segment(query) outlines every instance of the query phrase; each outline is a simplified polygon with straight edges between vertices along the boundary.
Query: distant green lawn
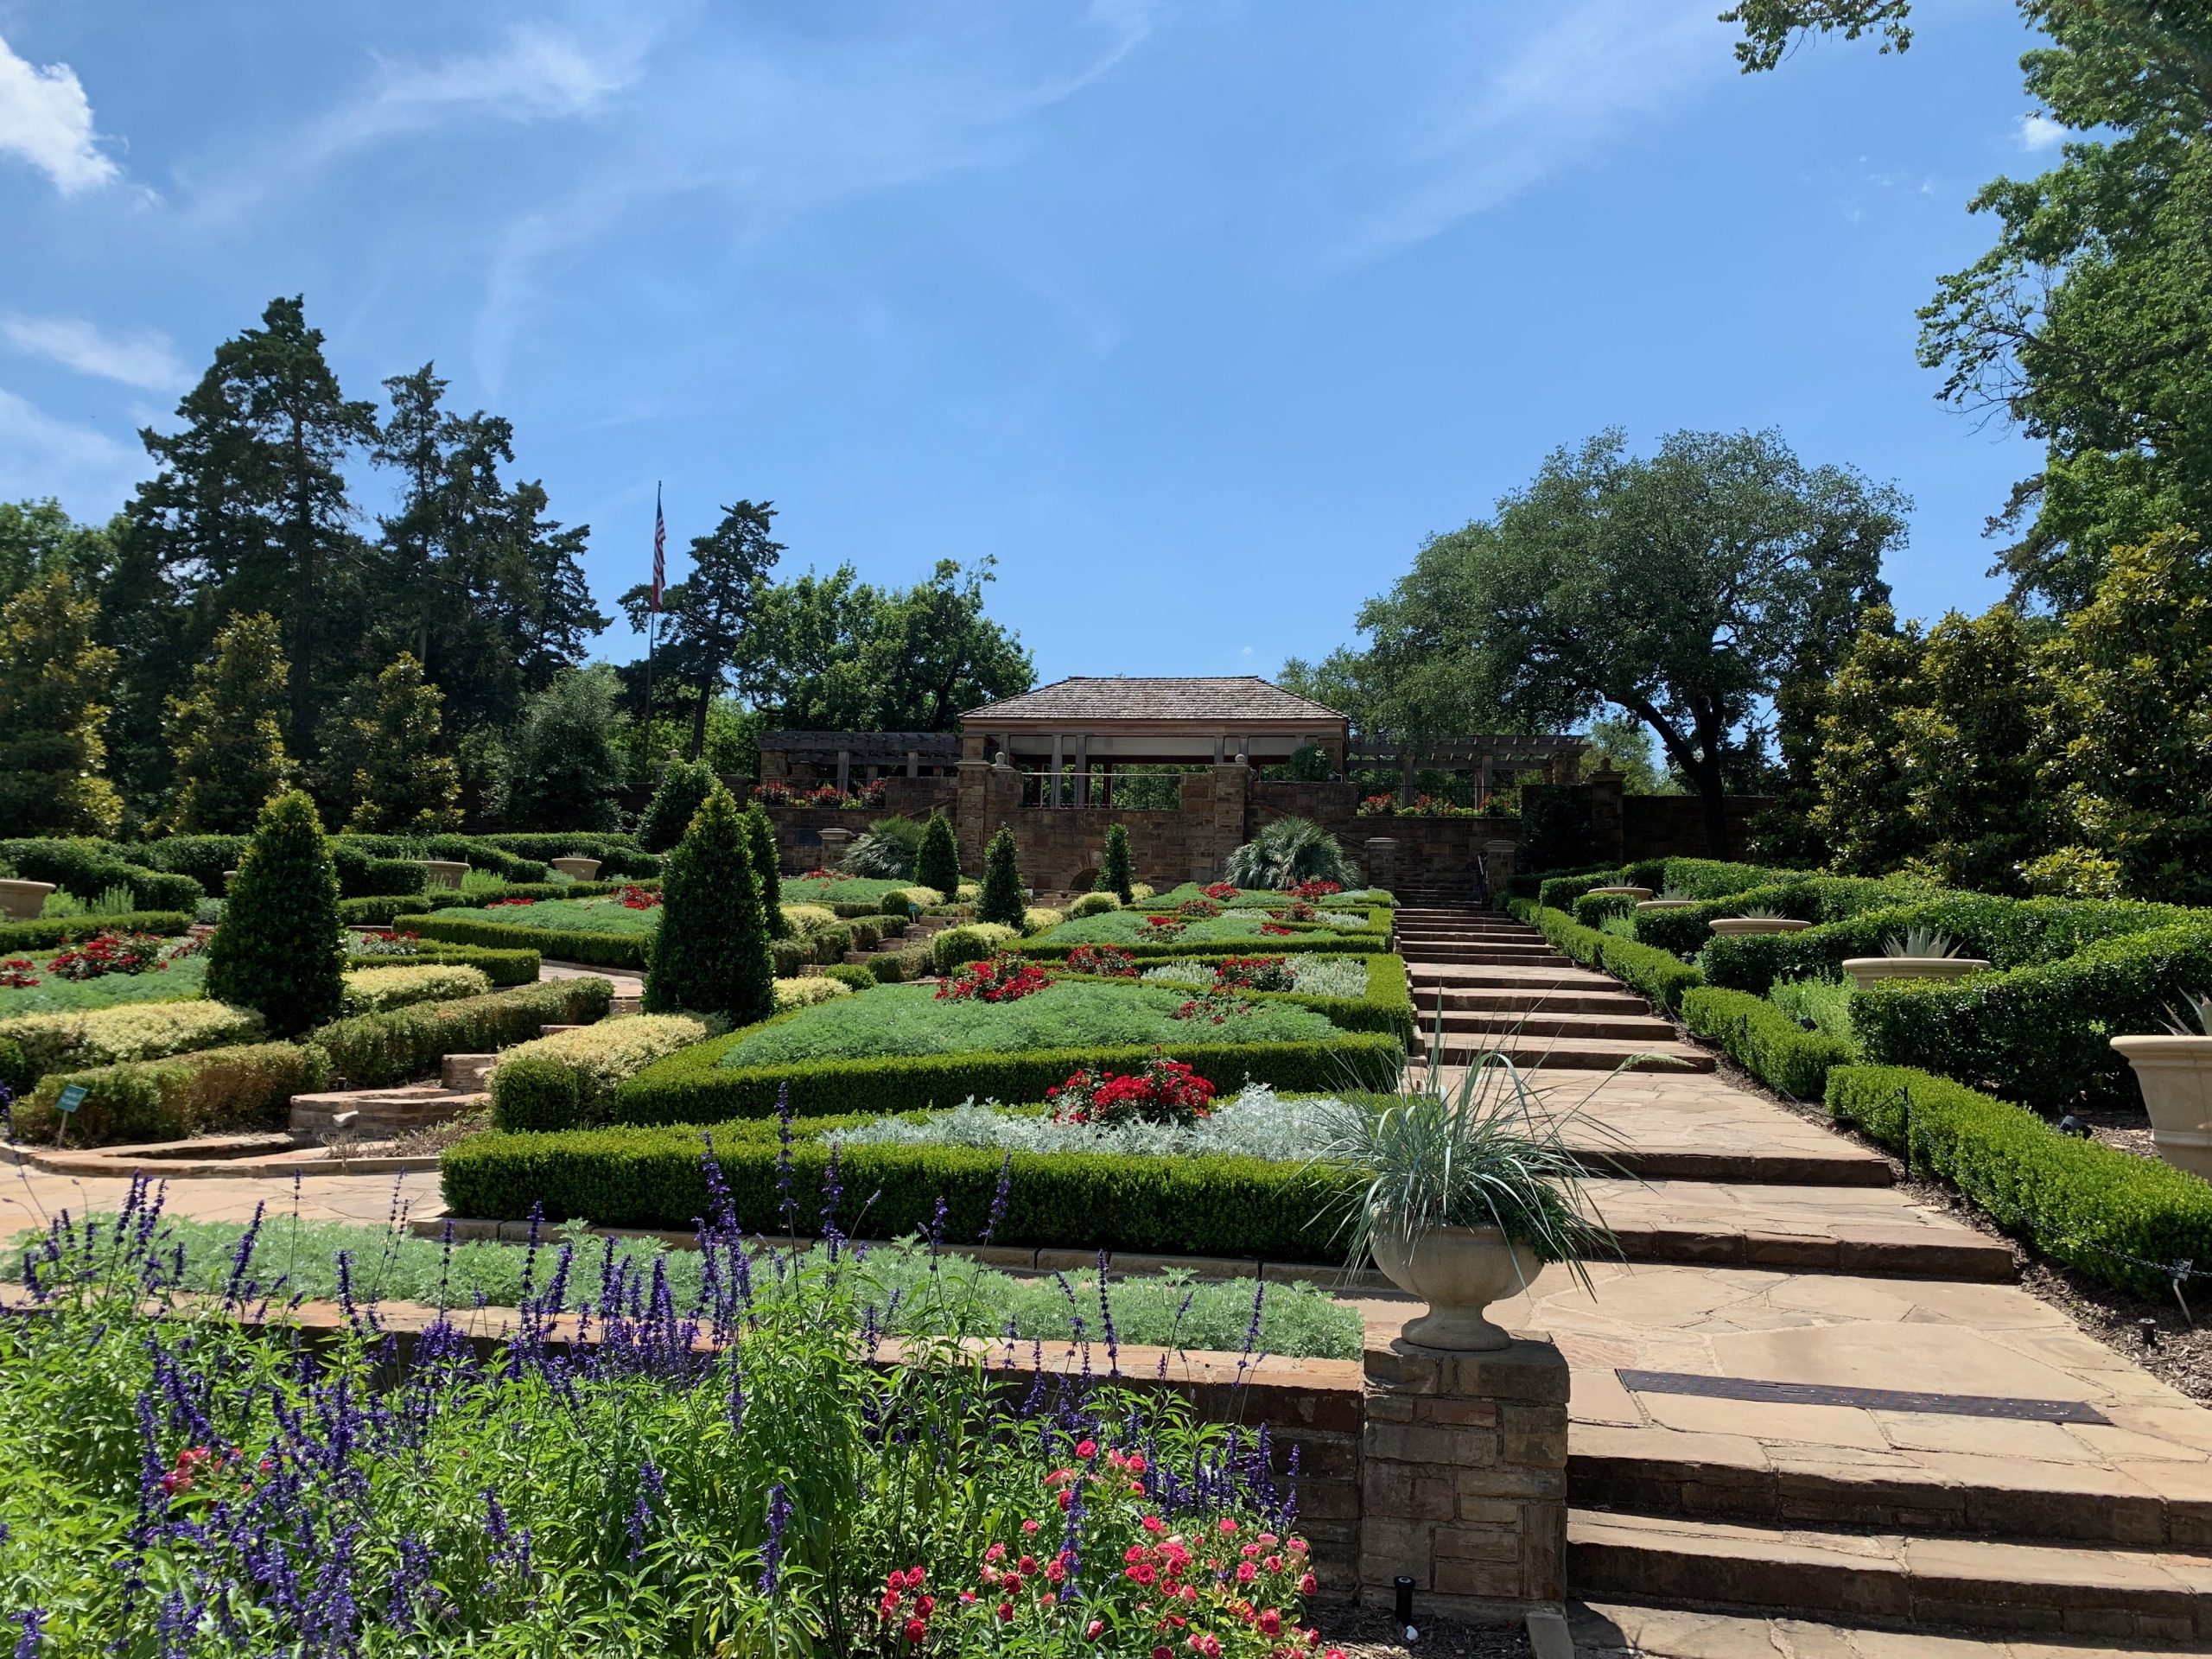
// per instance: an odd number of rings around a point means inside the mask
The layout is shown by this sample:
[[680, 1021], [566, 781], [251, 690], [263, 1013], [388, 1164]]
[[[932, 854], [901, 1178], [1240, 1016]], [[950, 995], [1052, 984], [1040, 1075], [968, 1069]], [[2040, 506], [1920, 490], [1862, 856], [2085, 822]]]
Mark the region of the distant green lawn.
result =
[[[36, 1014], [82, 1011], [129, 1003], [194, 1000], [204, 995], [207, 966], [205, 956], [188, 957], [162, 968], [136, 975], [111, 974], [90, 980], [70, 982], [45, 971], [56, 951], [21, 953], [35, 964], [31, 971], [42, 982], [35, 988], [0, 988], [0, 1020]], [[0, 960], [20, 960], [18, 954], [0, 951]]]
[[1298, 938], [1337, 938], [1335, 931], [1302, 929], [1288, 935], [1263, 935], [1261, 929], [1274, 919], [1259, 910], [1231, 911], [1214, 918], [1186, 918], [1179, 933], [1150, 925], [1144, 912], [1131, 909], [1103, 912], [1061, 924], [1036, 936], [1033, 943], [1056, 944], [1090, 944], [1127, 945], [1141, 942], [1172, 943], [1179, 946], [1265, 944], [1268, 949], [1296, 949]]
[[973, 999], [938, 1000], [929, 986], [884, 987], [819, 1004], [756, 1032], [730, 1050], [721, 1064], [738, 1067], [814, 1059], [1010, 1052], [1036, 1048], [1158, 1044], [1172, 1054], [1177, 1044], [1325, 1040], [1340, 1034], [1330, 1020], [1307, 1008], [1262, 1003], [1223, 1024], [1173, 1019], [1173, 1011], [1190, 999], [1190, 988], [1154, 984], [1065, 982], [1019, 1000], [995, 1004]]
[[456, 918], [561, 931], [643, 936], [657, 931], [661, 908], [632, 909], [625, 906], [618, 894], [590, 899], [543, 900], [529, 904], [475, 907], [456, 906], [440, 909], [434, 913], [441, 919]]
[[842, 877], [831, 880], [784, 879], [780, 884], [780, 896], [785, 904], [804, 903], [821, 905], [848, 904], [878, 905], [886, 895], [917, 885], [912, 881]]

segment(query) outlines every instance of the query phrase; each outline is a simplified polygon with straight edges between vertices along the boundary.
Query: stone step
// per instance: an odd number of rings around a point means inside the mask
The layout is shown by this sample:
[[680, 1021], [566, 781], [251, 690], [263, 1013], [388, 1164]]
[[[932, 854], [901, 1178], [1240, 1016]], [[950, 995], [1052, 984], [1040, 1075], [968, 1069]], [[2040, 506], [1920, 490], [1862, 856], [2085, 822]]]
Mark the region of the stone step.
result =
[[[1457, 1034], [1471, 1037], [1531, 1039], [1547, 1037], [1615, 1039], [1629, 1042], [1674, 1042], [1677, 1035], [1672, 1022], [1648, 1014], [1599, 1014], [1524, 1010], [1488, 1012], [1446, 1010], [1440, 1019], [1446, 1039]], [[1438, 1018], [1433, 1008], [1423, 1011], [1418, 1023], [1424, 1032], [1434, 1030]]]
[[1456, 982], [1448, 988], [1433, 984], [1421, 997], [1419, 1005], [1424, 1018], [1432, 1016], [1440, 1004], [1447, 1014], [1458, 1012], [1626, 1014], [1649, 1014], [1650, 1007], [1645, 999], [1630, 993], [1560, 988], [1461, 989]]
[[1566, 967], [1573, 965], [1572, 958], [1545, 947], [1508, 946], [1446, 947], [1401, 944], [1395, 950], [1409, 964], [1469, 965], [1514, 965]]
[[1544, 944], [1543, 936], [1535, 930], [1504, 925], [1469, 925], [1455, 926], [1400, 919], [1395, 925], [1393, 930], [1400, 938], [1426, 941], [1496, 940]]
[[611, 998], [608, 1012], [609, 1018], [638, 1014], [641, 1010], [642, 993], [624, 994], [619, 992]]
[[[2212, 1510], [2204, 1496], [2168, 1496], [2110, 1466], [1957, 1453], [1941, 1470], [1891, 1459], [1887, 1466], [1778, 1462], [1755, 1443], [1734, 1436], [1687, 1433], [1662, 1427], [1577, 1423], [1571, 1429], [1568, 1500], [1583, 1510], [1764, 1527], [1803, 1527], [1913, 1535], [1966, 1535], [2018, 1542], [2212, 1552]], [[2057, 1426], [1953, 1420], [1954, 1430], [1979, 1430], [1978, 1443], [2024, 1443], [2028, 1433], [2056, 1434]], [[2203, 1465], [2168, 1463], [2165, 1472], [2186, 1477]], [[1930, 1437], [1941, 1437], [1945, 1419], [1929, 1416]], [[1966, 1458], [1980, 1467], [1961, 1473]]]
[[1680, 1040], [1625, 1041], [1610, 1039], [1506, 1036], [1491, 1043], [1446, 1032], [1441, 1058], [1445, 1065], [1467, 1065], [1481, 1055], [1498, 1052], [1522, 1069], [1694, 1072], [1709, 1072], [1716, 1070], [1713, 1055]]
[[1527, 966], [1500, 964], [1408, 963], [1408, 981], [1416, 992], [1433, 995], [1437, 989], [1484, 989], [1541, 991], [1580, 989], [1617, 995], [1623, 994], [1620, 982], [1608, 976], [1567, 963], [1563, 965], [1547, 963]]
[[2017, 1643], [2005, 1635], [1955, 1632], [1901, 1633], [1843, 1620], [1822, 1621], [1656, 1608], [1622, 1601], [1593, 1599], [1567, 1604], [1569, 1639], [1579, 1659], [2173, 1659], [2177, 1648], [2164, 1641], [2098, 1638], [2093, 1645], [2068, 1641], [2054, 1646], [2032, 1638]]
[[2016, 1277], [2013, 1250], [2007, 1242], [1974, 1230], [1898, 1192], [1796, 1184], [1773, 1186], [1746, 1181], [1713, 1182], [1598, 1178], [1587, 1181], [1585, 1192], [1592, 1208], [1614, 1230], [1627, 1260], [1961, 1282], [2010, 1282]]
[[474, 1090], [448, 1090], [432, 1084], [391, 1089], [334, 1091], [292, 1096], [288, 1112], [288, 1128], [295, 1138], [318, 1139], [339, 1128], [335, 1119], [347, 1112], [355, 1115], [344, 1131], [358, 1139], [369, 1139], [442, 1122], [488, 1105], [488, 1093]]
[[1577, 1509], [1568, 1514], [1567, 1579], [1579, 1596], [1727, 1611], [1772, 1611], [1799, 1618], [1836, 1617], [1877, 1624], [2129, 1638], [2182, 1643], [2212, 1642], [2212, 1558], [2199, 1554], [1751, 1527], [1739, 1524], [1608, 1514]]
[[494, 1053], [456, 1054], [442, 1056], [440, 1070], [440, 1086], [445, 1090], [457, 1091], [481, 1091], [498, 1058]]

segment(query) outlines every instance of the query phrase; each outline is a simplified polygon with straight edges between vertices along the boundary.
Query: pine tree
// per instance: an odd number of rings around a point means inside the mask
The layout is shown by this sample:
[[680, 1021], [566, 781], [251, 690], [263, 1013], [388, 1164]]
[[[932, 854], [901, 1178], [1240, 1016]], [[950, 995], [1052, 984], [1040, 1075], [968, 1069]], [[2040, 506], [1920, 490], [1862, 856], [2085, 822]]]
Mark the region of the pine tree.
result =
[[195, 665], [187, 695], [169, 700], [167, 724], [179, 785], [168, 821], [177, 832], [190, 834], [244, 834], [251, 830], [266, 803], [294, 785], [296, 770], [286, 750], [279, 716], [286, 703], [288, 671], [276, 620], [264, 613], [238, 616], [217, 636], [213, 658]]
[[681, 840], [698, 809], [717, 780], [713, 772], [704, 761], [671, 761], [637, 830], [639, 842], [648, 852], [664, 853], [676, 846]]
[[620, 814], [613, 795], [621, 771], [609, 736], [620, 718], [617, 681], [613, 669], [602, 665], [563, 672], [547, 690], [530, 698], [508, 747], [506, 820], [515, 827], [543, 831], [613, 830]]
[[957, 843], [950, 819], [942, 810], [933, 813], [925, 826], [917, 855], [915, 878], [917, 884], [939, 892], [949, 903], [955, 898], [960, 879]]
[[225, 915], [208, 947], [206, 985], [209, 997], [261, 1012], [273, 1037], [291, 1037], [338, 1016], [343, 995], [344, 944], [338, 908], [338, 877], [315, 808], [307, 794], [296, 791], [276, 797], [262, 811], [229, 890]]
[[1116, 822], [1107, 830], [1103, 858], [1099, 873], [1094, 882], [1094, 891], [1114, 893], [1124, 906], [1134, 903], [1132, 859], [1127, 827]]
[[457, 830], [461, 823], [459, 767], [452, 756], [440, 753], [443, 699], [436, 686], [426, 683], [422, 664], [404, 652], [376, 678], [372, 716], [358, 723], [362, 760], [353, 782], [358, 803], [348, 823], [353, 831], [384, 834], [431, 834]]
[[662, 921], [653, 948], [642, 1001], [645, 1011], [721, 1014], [740, 1027], [762, 1020], [773, 1011], [773, 966], [746, 820], [728, 790], [715, 784], [664, 868]]
[[779, 852], [772, 820], [760, 803], [753, 802], [745, 814], [749, 847], [760, 893], [765, 918], [772, 938], [781, 938], [791, 936], [791, 929], [782, 911], [780, 887]]
[[23, 588], [0, 611], [0, 823], [10, 835], [109, 836], [117, 830], [123, 808], [117, 791], [100, 773], [105, 750], [100, 730], [108, 709], [95, 700], [112, 680], [118, 655], [92, 642], [97, 607], [92, 598], [77, 596], [68, 574], [59, 570]]
[[1001, 924], [1019, 929], [1022, 925], [1027, 906], [1014, 842], [1010, 829], [1001, 827], [987, 846], [977, 919], [984, 922]]
[[[772, 502], [741, 500], [724, 508], [724, 517], [710, 534], [693, 538], [689, 550], [694, 564], [691, 574], [661, 594], [659, 657], [667, 685], [683, 684], [691, 691], [691, 757], [696, 760], [703, 753], [709, 707], [716, 694], [727, 688], [755, 628], [755, 617], [772, 571], [785, 548], [770, 536], [775, 512]], [[653, 595], [649, 585], [639, 585], [623, 594], [620, 601], [636, 630], [645, 631]]]

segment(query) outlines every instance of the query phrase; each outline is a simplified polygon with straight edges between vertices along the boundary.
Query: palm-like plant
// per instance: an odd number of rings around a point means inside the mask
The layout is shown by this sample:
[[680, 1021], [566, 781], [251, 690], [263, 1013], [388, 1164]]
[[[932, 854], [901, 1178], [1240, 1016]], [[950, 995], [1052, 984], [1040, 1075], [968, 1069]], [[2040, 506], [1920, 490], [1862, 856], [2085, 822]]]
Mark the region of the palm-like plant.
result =
[[1902, 934], [1893, 933], [1883, 938], [1881, 949], [1885, 957], [1906, 958], [1948, 958], [1957, 955], [1960, 948], [1957, 941], [1939, 929], [1916, 925], [1905, 929]]
[[1252, 841], [1236, 848], [1228, 857], [1224, 877], [1237, 887], [1249, 889], [1284, 889], [1306, 880], [1335, 880], [1346, 888], [1358, 887], [1361, 879], [1357, 867], [1347, 858], [1337, 839], [1319, 825], [1306, 818], [1287, 816], [1266, 825]]

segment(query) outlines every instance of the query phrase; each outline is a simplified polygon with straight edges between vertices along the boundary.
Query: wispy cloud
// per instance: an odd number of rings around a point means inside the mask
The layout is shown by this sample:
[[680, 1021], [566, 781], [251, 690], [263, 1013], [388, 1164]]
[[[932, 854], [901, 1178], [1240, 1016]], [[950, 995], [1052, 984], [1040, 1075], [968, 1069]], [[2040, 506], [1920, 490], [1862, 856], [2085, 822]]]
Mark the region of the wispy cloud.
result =
[[1354, 164], [1349, 183], [1371, 203], [1335, 251], [1338, 263], [1361, 264], [1427, 240], [1465, 219], [1496, 208], [1563, 170], [1587, 162], [1642, 122], [1661, 119], [1680, 105], [1691, 86], [1727, 73], [1728, 54], [1714, 49], [1709, 0], [1576, 0], [1571, 6], [1545, 9], [1546, 21], [1504, 50], [1493, 70], [1471, 73], [1465, 102], [1414, 131], [1395, 153]]
[[2056, 147], [2066, 138], [2069, 129], [2038, 111], [2021, 117], [2018, 137], [2021, 148], [2031, 152], [2041, 151]]
[[0, 497], [55, 497], [61, 499], [80, 516], [104, 514], [118, 506], [144, 457], [99, 430], [54, 418], [22, 397], [0, 388]]
[[162, 392], [178, 390], [189, 378], [167, 336], [151, 328], [111, 334], [80, 318], [35, 316], [0, 312], [0, 334], [17, 352], [48, 359], [77, 372], [110, 379], [143, 391]]
[[60, 194], [67, 195], [107, 184], [120, 175], [118, 165], [98, 147], [90, 102], [74, 71], [67, 63], [35, 67], [0, 39], [0, 153], [16, 156], [46, 174]]

